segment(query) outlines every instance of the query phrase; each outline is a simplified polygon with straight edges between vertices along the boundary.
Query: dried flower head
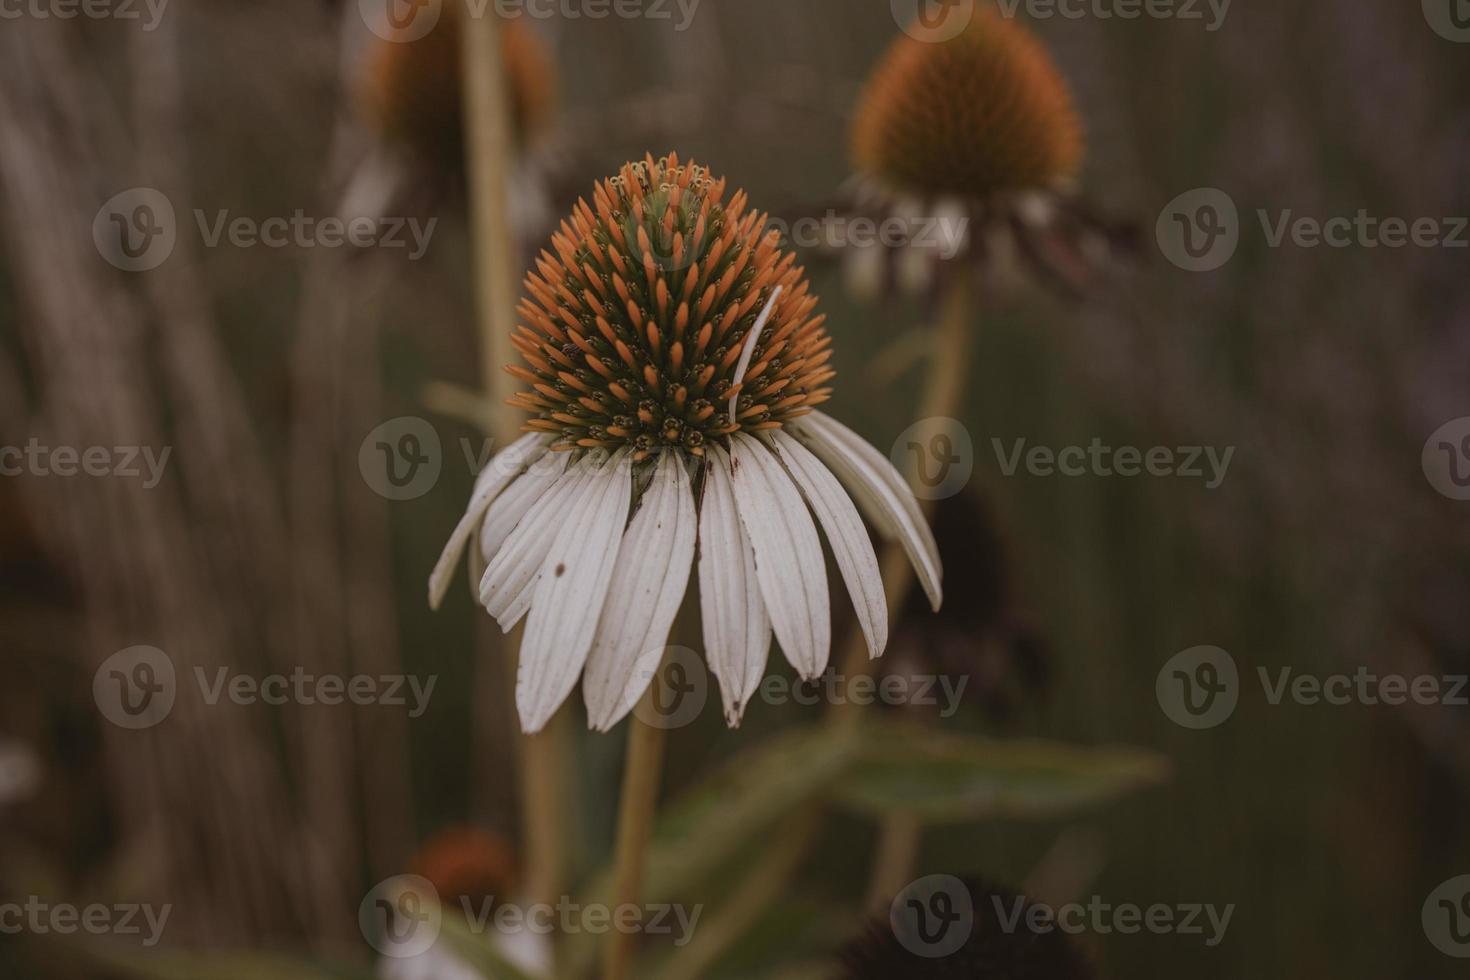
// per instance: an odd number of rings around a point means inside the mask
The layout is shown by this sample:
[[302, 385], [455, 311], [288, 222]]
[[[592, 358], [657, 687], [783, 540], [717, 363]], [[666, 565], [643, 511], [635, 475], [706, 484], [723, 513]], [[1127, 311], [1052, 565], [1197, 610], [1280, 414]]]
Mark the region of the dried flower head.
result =
[[978, 12], [965, 30], [950, 40], [934, 43], [906, 35], [897, 40], [873, 74], [854, 119], [853, 144], [856, 167], [899, 191], [932, 196], [986, 197], [998, 192], [1034, 189], [1075, 177], [1083, 157], [1082, 128], [1067, 83], [1041, 43], [1015, 21], [993, 12]]
[[[461, 170], [464, 156], [463, 113], [459, 21], [463, 14], [456, 3], [445, 4], [439, 23], [426, 36], [413, 41], [376, 39], [362, 82], [360, 97], [365, 111], [387, 141], [409, 147], [426, 160], [454, 172]], [[502, 19], [500, 35], [512, 115], [513, 133], [521, 144], [529, 143], [548, 124], [556, 104], [556, 75], [553, 61], [539, 37], [520, 19]]]
[[605, 731], [631, 711], [653, 678], [697, 556], [706, 659], [720, 684], [728, 723], [735, 725], [761, 680], [773, 634], [798, 674], [809, 680], [824, 672], [831, 647], [830, 601], [819, 526], [826, 535], [872, 657], [888, 643], [888, 613], [877, 560], [858, 507], [882, 533], [903, 545], [934, 608], [941, 600], [938, 549], [909, 487], [885, 456], [814, 407], [828, 398], [830, 343], [801, 268], [745, 200], [699, 165], [672, 157], [627, 165], [577, 206], [527, 279], [515, 341], [526, 364], [509, 369], [528, 386], [512, 401], [531, 414], [527, 434], [502, 451], [481, 474], [473, 497], [430, 579], [430, 602], [437, 606], [464, 548], [476, 538], [486, 566], [479, 588], [480, 603], [508, 630], [526, 616], [516, 694], [523, 728], [539, 731], [581, 678], [591, 725]]
[[939, 42], [905, 34], [895, 42], [874, 71], [855, 115], [851, 141], [858, 174], [845, 195], [844, 224], [855, 216], [893, 224], [897, 242], [837, 240], [852, 293], [871, 299], [894, 288], [935, 298], [954, 275], [975, 275], [989, 288], [1034, 275], [1068, 295], [1080, 295], [1094, 284], [1113, 258], [1137, 252], [1137, 231], [1094, 215], [1078, 198], [1074, 183], [1084, 158], [1082, 128], [1068, 85], [1041, 43], [1013, 19], [992, 10], [977, 12], [960, 34]]
[[778, 232], [765, 233], [766, 216], [748, 208], [743, 192], [726, 199], [726, 185], [697, 164], [648, 159], [597, 185], [591, 205], [582, 200], [538, 260], [519, 311], [525, 322], [514, 339], [527, 365], [508, 369], [529, 386], [512, 402], [533, 415], [527, 429], [556, 435], [552, 449], [629, 447], [639, 461], [658, 448], [679, 447], [698, 457], [715, 438], [778, 428], [828, 399], [830, 340], [794, 254], [782, 251]]

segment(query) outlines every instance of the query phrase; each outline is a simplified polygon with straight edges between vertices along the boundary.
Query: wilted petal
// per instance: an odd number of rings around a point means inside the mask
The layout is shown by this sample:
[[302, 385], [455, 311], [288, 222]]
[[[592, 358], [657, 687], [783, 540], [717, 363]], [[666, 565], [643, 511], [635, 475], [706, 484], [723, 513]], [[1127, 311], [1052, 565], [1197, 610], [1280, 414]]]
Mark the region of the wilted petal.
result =
[[885, 537], [897, 540], [904, 549], [933, 608], [937, 611], [942, 602], [942, 571], [937, 544], [910, 488], [889, 460], [854, 432], [823, 413], [812, 412], [791, 425], [792, 432], [827, 464], [852, 494], [863, 511]]
[[452, 533], [429, 579], [429, 604], [436, 610], [441, 603], [454, 570], [474, 530], [493, 501], [525, 471], [527, 467], [544, 453], [551, 438], [543, 434], [531, 433], [519, 438], [494, 457], [479, 475], [467, 509]]
[[777, 430], [769, 434], [780, 459], [803, 495], [824, 531], [852, 600], [870, 655], [875, 658], [883, 652], [888, 638], [888, 610], [879, 564], [866, 528], [852, 501], [835, 476], [810, 452], [795, 439], [784, 432]]
[[707, 462], [699, 518], [699, 578], [702, 626], [707, 663], [719, 682], [727, 723], [735, 727], [763, 676], [770, 646], [771, 628], [757, 578], [753, 549], [739, 519], [731, 483], [729, 457], [717, 445], [706, 447]]
[[584, 666], [608, 592], [627, 521], [632, 485], [630, 457], [620, 450], [598, 470], [582, 492], [589, 504], [577, 507], [560, 528], [539, 572], [521, 650], [517, 682], [517, 704], [524, 730], [531, 734], [541, 729], [572, 690]]
[[660, 455], [652, 481], [621, 543], [616, 566], [588, 659], [582, 687], [591, 728], [606, 732], [632, 709], [651, 681], [687, 587], [695, 549], [697, 517], [689, 478], [679, 453], [667, 452]]
[[825, 563], [815, 526], [799, 491], [771, 451], [749, 435], [738, 432], [731, 437], [730, 473], [738, 514], [754, 549], [757, 577], [776, 637], [789, 661], [803, 679], [810, 680], [824, 672], [830, 651], [830, 603], [827, 589]]

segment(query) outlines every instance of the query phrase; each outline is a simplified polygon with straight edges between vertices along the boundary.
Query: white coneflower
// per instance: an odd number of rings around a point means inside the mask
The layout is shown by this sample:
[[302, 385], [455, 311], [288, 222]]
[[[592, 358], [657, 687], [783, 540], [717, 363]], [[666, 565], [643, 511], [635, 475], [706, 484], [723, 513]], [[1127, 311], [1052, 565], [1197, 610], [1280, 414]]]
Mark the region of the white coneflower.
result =
[[697, 560], [706, 659], [721, 686], [727, 721], [735, 726], [764, 674], [772, 633], [800, 677], [812, 680], [827, 668], [831, 633], [828, 585], [819, 524], [849, 591], [870, 656], [882, 654], [888, 634], [888, 613], [877, 560], [858, 510], [905, 549], [935, 609], [941, 601], [938, 549], [907, 484], [880, 451], [814, 407], [828, 398], [830, 341], [803, 273], [741, 192], [726, 201], [725, 182], [674, 156], [627, 165], [578, 206], [528, 276], [516, 343], [527, 365], [507, 368], [528, 385], [513, 403], [530, 412], [529, 432], [494, 457], [430, 579], [430, 604], [438, 606], [462, 552], [478, 535], [487, 565], [479, 585], [479, 600], [506, 630], [526, 618], [516, 696], [523, 729], [539, 731], [582, 677], [591, 727], [607, 731], [631, 710], [649, 684]]

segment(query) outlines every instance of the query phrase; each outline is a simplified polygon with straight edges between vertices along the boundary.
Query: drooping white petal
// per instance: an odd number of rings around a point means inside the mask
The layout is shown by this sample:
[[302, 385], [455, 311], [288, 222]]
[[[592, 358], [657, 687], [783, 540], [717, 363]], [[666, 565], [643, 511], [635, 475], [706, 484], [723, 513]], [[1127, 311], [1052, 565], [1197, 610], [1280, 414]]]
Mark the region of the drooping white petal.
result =
[[631, 456], [623, 449], [610, 458], [595, 472], [583, 493], [589, 502], [562, 523], [539, 571], [520, 653], [516, 696], [523, 729], [530, 734], [539, 731], [568, 696], [582, 671], [603, 609], [627, 522], [632, 489]]
[[699, 553], [698, 564], [702, 627], [706, 659], [720, 686], [727, 724], [737, 727], [747, 703], [762, 680], [770, 646], [771, 628], [756, 576], [754, 552], [738, 516], [730, 474], [729, 458], [720, 447], [711, 445], [706, 448], [707, 463], [699, 516]]
[[485, 513], [479, 536], [481, 555], [486, 565], [492, 560], [511, 533], [538, 499], [550, 490], [565, 471], [570, 460], [570, 452], [552, 452], [546, 454], [495, 499]]
[[519, 438], [494, 457], [477, 478], [469, 505], [450, 537], [429, 579], [429, 600], [431, 608], [437, 609], [441, 603], [454, 570], [473, 531], [493, 501], [525, 471], [527, 467], [545, 452], [550, 440], [546, 434], [530, 433]]
[[788, 660], [804, 680], [814, 679], [825, 670], [830, 650], [830, 603], [827, 589], [825, 563], [815, 526], [799, 491], [771, 451], [747, 433], [737, 433], [731, 437], [731, 481], [741, 522], [753, 546], [758, 583], [776, 636]]
[[854, 504], [835, 476], [809, 451], [790, 435], [779, 429], [769, 433], [778, 455], [821, 525], [848, 590], [871, 657], [881, 656], [888, 638], [888, 610], [879, 564], [867, 530]]
[[826, 464], [850, 491], [863, 511], [885, 537], [897, 540], [904, 549], [933, 608], [937, 611], [942, 603], [942, 570], [936, 541], [908, 485], [889, 460], [850, 429], [823, 413], [813, 411], [790, 425], [792, 432]]
[[690, 480], [680, 453], [666, 452], [660, 455], [652, 481], [623, 539], [613, 577], [589, 654], [582, 684], [591, 728], [606, 732], [631, 711], [649, 685], [660, 662], [668, 636], [688, 584], [694, 556], [697, 518]]
[[480, 582], [479, 595], [481, 603], [508, 631], [513, 622], [504, 618], [511, 605], [534, 580], [559, 530], [570, 513], [583, 498], [582, 491], [596, 471], [599, 460], [589, 456], [566, 470], [549, 491], [539, 498], [517, 525], [488, 566]]

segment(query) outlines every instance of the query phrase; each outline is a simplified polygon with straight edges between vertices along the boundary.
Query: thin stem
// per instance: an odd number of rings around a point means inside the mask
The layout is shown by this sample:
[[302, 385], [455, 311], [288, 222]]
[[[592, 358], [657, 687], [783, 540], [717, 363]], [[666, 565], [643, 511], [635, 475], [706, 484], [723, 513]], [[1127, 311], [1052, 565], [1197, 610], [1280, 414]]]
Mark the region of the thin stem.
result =
[[[495, 11], [468, 0], [460, 12], [468, 183], [473, 234], [474, 272], [482, 365], [482, 379], [491, 408], [491, 434], [499, 446], [514, 439], [518, 425], [515, 413], [505, 402], [508, 394], [503, 366], [515, 360], [512, 343], [518, 248], [509, 217], [509, 186], [514, 151], [502, 50], [500, 16]], [[530, 902], [555, 903], [562, 887], [564, 802], [561, 783], [565, 737], [556, 727], [539, 736], [518, 736], [523, 849], [525, 854], [525, 891]]]
[[[628, 747], [622, 787], [614, 866], [614, 912], [628, 905], [640, 907], [646, 854], [653, 827], [665, 744], [665, 729], [645, 723], [636, 711], [629, 721]], [[638, 938], [636, 933], [615, 929], [609, 932], [603, 975], [606, 980], [624, 980], [631, 976]], [[645, 704], [653, 695], [651, 689], [645, 696]]]

